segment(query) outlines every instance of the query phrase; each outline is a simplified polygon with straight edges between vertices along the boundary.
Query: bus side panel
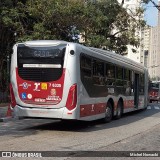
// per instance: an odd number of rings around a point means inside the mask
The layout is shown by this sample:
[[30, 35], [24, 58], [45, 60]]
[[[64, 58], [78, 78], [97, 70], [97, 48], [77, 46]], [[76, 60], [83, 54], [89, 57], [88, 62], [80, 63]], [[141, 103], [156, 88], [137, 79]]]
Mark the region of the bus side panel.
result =
[[[78, 60], [79, 49], [77, 45], [73, 44], [68, 44], [67, 50], [68, 54], [66, 60], [66, 74], [67, 80], [65, 80], [65, 89], [64, 87], [65, 92], [64, 97], [65, 95], [66, 102], [69, 94], [69, 91], [72, 86], [76, 85], [77, 89], [77, 95], [76, 93], [77, 97], [76, 97], [77, 99], [77, 103], [75, 107], [71, 110], [70, 110], [66, 107], [65, 106], [62, 118], [65, 119], [78, 119], [79, 117], [79, 99], [77, 98], [79, 93], [79, 84], [77, 83], [78, 71], [77, 73], [79, 65]], [[71, 54], [72, 51], [75, 54]]]
[[[83, 120], [88, 121], [99, 119], [104, 117], [105, 113], [106, 101], [106, 97], [90, 97], [83, 83], [82, 84], [81, 69], [81, 55], [83, 51], [80, 48], [79, 50], [79, 54], [77, 58], [77, 72], [78, 90], [78, 104], [79, 112], [77, 112], [78, 114], [79, 120]], [[92, 53], [88, 51], [87, 53], [91, 55], [92, 57]], [[98, 91], [94, 90], [95, 93]], [[89, 85], [92, 85], [91, 82]], [[93, 86], [89, 86], [91, 87]]]
[[17, 103], [19, 99], [18, 100], [19, 96], [17, 91], [18, 89], [16, 81], [16, 74], [17, 60], [17, 53], [16, 55], [17, 51], [17, 47], [18, 45], [17, 44], [13, 46], [13, 53], [11, 57], [11, 64], [10, 75], [10, 79], [13, 90], [13, 92], [16, 102]]

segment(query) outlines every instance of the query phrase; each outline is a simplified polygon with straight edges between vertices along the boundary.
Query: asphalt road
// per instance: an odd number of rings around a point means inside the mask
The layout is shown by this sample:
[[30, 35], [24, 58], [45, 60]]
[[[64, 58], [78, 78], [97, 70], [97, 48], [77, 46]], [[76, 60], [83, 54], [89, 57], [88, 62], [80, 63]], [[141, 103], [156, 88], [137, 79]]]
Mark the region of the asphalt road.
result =
[[[62, 122], [58, 120], [35, 119], [13, 120], [15, 121], [4, 122], [0, 123], [0, 150], [3, 151], [74, 151], [138, 151], [160, 151], [160, 104], [151, 104], [147, 110], [138, 111], [123, 115], [121, 119], [113, 121], [109, 123], [103, 124], [99, 121], [89, 122]], [[66, 157], [56, 158], [57, 159], [83, 159], [91, 159], [91, 157], [87, 158], [87, 154], [82, 153], [81, 156], [83, 157], [71, 158], [64, 158]], [[92, 159], [118, 159], [115, 157], [111, 158], [107, 157], [103, 158], [92, 157]], [[145, 159], [151, 159], [151, 157], [145, 157]], [[124, 157], [119, 157], [119, 159], [124, 159]], [[135, 157], [131, 159], [138, 159]], [[160, 159], [160, 158], [153, 158], [156, 159]]]

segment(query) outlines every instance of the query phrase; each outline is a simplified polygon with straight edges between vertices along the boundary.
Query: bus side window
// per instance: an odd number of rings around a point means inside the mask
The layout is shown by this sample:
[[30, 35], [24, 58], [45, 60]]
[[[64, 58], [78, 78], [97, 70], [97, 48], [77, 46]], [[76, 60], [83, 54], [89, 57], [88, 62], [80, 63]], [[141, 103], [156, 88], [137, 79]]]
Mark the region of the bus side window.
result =
[[94, 84], [103, 85], [104, 85], [104, 63], [100, 61], [96, 60], [93, 60], [93, 80]]
[[83, 55], [81, 55], [80, 61], [81, 67], [81, 71], [82, 77], [87, 78], [91, 78], [91, 58], [87, 56]]
[[117, 66], [116, 69], [116, 86], [121, 87], [123, 87], [123, 68], [119, 66]]
[[139, 91], [142, 96], [144, 93], [144, 83], [145, 85], [144, 78], [144, 74], [140, 74], [140, 84]]
[[125, 94], [129, 96], [131, 95], [131, 71], [127, 69], [124, 69], [124, 82]]
[[131, 71], [131, 95], [134, 95], [134, 71]]
[[105, 84], [111, 86], [115, 85], [115, 68], [114, 64], [108, 63], [106, 65], [106, 73]]

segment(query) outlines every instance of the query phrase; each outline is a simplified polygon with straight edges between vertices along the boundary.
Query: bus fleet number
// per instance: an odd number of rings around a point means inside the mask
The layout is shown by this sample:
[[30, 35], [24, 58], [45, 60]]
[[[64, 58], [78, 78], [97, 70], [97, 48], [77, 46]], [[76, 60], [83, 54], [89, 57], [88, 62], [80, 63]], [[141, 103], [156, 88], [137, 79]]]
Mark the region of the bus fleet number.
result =
[[61, 86], [61, 84], [55, 84], [57, 83], [54, 84], [53, 82], [52, 87], [55, 87], [60, 88]]

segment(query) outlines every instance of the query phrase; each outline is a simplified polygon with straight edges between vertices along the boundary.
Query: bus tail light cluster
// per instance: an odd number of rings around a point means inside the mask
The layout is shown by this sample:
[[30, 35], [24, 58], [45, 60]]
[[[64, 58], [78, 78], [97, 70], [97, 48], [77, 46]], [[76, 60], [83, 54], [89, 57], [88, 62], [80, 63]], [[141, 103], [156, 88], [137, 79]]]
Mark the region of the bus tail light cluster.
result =
[[11, 106], [14, 107], [16, 106], [16, 102], [14, 94], [12, 85], [10, 83], [10, 94], [11, 102]]
[[70, 110], [74, 109], [76, 107], [77, 101], [77, 84], [75, 84], [71, 86], [69, 90], [68, 96], [66, 104], [67, 109]]
[[151, 93], [150, 91], [150, 96], [158, 96], [158, 92], [156, 92], [152, 91]]

